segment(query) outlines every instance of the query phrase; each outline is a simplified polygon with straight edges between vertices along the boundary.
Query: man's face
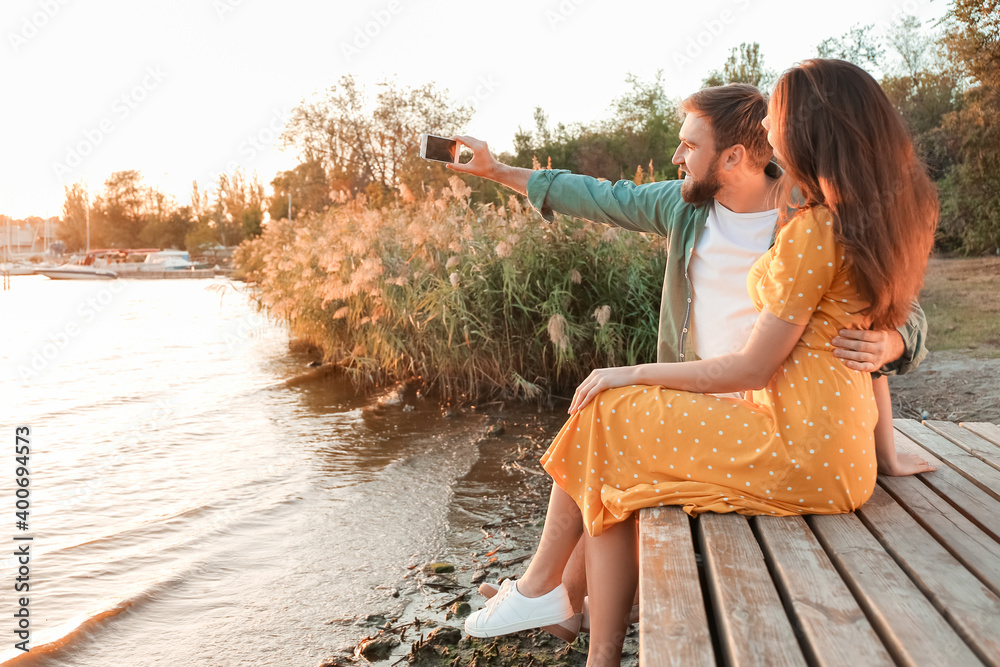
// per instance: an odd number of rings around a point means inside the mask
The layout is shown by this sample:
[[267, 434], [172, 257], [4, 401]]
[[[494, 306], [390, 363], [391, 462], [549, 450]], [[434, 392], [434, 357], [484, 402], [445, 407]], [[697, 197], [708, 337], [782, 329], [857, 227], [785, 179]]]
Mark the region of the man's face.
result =
[[722, 186], [719, 177], [719, 154], [716, 150], [709, 123], [701, 114], [689, 113], [684, 120], [679, 133], [680, 143], [672, 159], [672, 163], [679, 166], [686, 173], [680, 192], [685, 202], [697, 205], [707, 202], [718, 193]]

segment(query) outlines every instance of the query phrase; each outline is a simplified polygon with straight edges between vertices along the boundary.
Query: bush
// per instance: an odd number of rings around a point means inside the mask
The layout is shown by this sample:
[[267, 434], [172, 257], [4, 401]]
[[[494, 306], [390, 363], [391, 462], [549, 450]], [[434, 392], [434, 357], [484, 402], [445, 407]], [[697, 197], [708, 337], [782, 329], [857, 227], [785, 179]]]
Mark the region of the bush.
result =
[[260, 237], [241, 244], [234, 259], [254, 289], [260, 306], [288, 322], [292, 333], [323, 348], [326, 360], [340, 364], [360, 389], [414, 378], [446, 400], [531, 399], [573, 389], [593, 368], [655, 361], [660, 289], [665, 265], [664, 240], [561, 217], [548, 226], [512, 195], [506, 206], [469, 205], [470, 189], [455, 177], [439, 199], [372, 211], [363, 198], [293, 222], [272, 220]]

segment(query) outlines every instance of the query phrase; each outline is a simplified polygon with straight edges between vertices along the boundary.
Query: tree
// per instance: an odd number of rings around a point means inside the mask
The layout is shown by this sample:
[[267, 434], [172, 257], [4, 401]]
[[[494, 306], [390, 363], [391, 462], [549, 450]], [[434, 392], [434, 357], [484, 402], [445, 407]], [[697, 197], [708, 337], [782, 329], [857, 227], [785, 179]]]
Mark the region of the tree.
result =
[[913, 137], [916, 149], [927, 164], [931, 177], [938, 180], [957, 159], [946, 132], [941, 127], [944, 116], [955, 109], [958, 77], [954, 69], [941, 54], [933, 36], [923, 31], [919, 20], [914, 16], [905, 16], [894, 23], [888, 33], [887, 42], [892, 48], [885, 60], [887, 72], [879, 84], [903, 117]]
[[946, 31], [942, 41], [953, 62], [960, 67], [963, 89], [956, 109], [943, 118], [943, 128], [954, 137], [960, 162], [950, 168], [941, 186], [942, 212], [941, 226], [944, 232], [960, 239], [963, 249], [969, 252], [1000, 252], [1000, 7], [997, 0], [955, 0], [945, 20]]
[[913, 15], [906, 15], [894, 22], [887, 36], [887, 41], [893, 49], [898, 64], [887, 73], [902, 77], [909, 77], [915, 79], [930, 66], [933, 55], [933, 41], [931, 37], [922, 31], [919, 19]]
[[319, 162], [331, 180], [343, 178], [351, 194], [362, 192], [374, 182], [383, 190], [393, 192], [402, 184], [415, 184], [432, 166], [417, 157], [420, 133], [427, 132], [447, 136], [458, 132], [470, 119], [470, 107], [454, 105], [446, 93], [429, 84], [404, 90], [392, 82], [380, 82], [373, 104], [352, 76], [346, 75], [335, 85], [303, 102], [294, 109], [282, 135], [283, 144], [298, 150], [302, 163]]
[[885, 53], [885, 49], [879, 45], [880, 40], [876, 33], [874, 24], [865, 25], [855, 24], [845, 34], [838, 38], [831, 37], [824, 40], [817, 47], [818, 56], [822, 58], [835, 58], [849, 61], [869, 71], [880, 71]]
[[221, 243], [220, 226], [217, 221], [219, 211], [217, 207], [213, 206], [208, 193], [201, 190], [195, 180], [192, 184], [192, 190], [190, 208], [190, 226], [184, 240], [186, 249], [192, 252], [200, 252]]
[[142, 246], [152, 246], [164, 248], [185, 249], [185, 238], [192, 226], [190, 206], [178, 207], [174, 199], [154, 188], [148, 188], [147, 193], [146, 222], [140, 234], [140, 241]]
[[[291, 170], [279, 172], [271, 182], [273, 193], [268, 202], [268, 211], [270, 218], [276, 220], [284, 218], [297, 219], [304, 213], [320, 213], [330, 205], [329, 193], [331, 189], [327, 182], [327, 176], [320, 160], [311, 160], [300, 164]], [[351, 191], [349, 184], [341, 180], [337, 182], [343, 191]], [[291, 218], [289, 214], [289, 200], [291, 204]]]
[[632, 88], [612, 103], [613, 117], [605, 126], [613, 134], [620, 134], [624, 139], [628, 167], [652, 164], [665, 170], [659, 178], [669, 178], [668, 174], [673, 172], [670, 161], [679, 141], [680, 120], [678, 103], [667, 95], [662, 82], [662, 70], [659, 70], [653, 80], [645, 83], [630, 73], [625, 79]]
[[118, 247], [134, 247], [140, 244], [140, 234], [146, 222], [146, 193], [141, 172], [134, 170], [124, 170], [112, 173], [105, 182], [103, 193], [96, 198], [94, 207], [97, 213], [98, 225], [104, 228], [105, 243]]
[[[89, 195], [83, 185], [78, 182], [64, 188], [65, 196], [63, 207], [63, 214], [58, 226], [58, 237], [65, 242], [67, 251], [72, 252], [87, 248], [87, 230], [88, 206], [90, 206]], [[103, 244], [103, 238], [98, 238], [96, 226], [91, 231], [91, 240], [96, 248]], [[97, 217], [91, 208], [91, 216], [96, 223]]]
[[669, 164], [677, 145], [680, 121], [677, 102], [665, 93], [661, 71], [653, 79], [645, 82], [630, 74], [625, 78], [631, 89], [610, 104], [610, 118], [588, 124], [576, 124], [570, 127], [560, 124], [550, 129], [547, 115], [539, 108], [534, 113], [535, 131], [519, 130], [515, 137], [515, 153], [511, 162], [516, 166], [531, 167], [535, 158], [544, 166], [569, 169], [574, 172], [614, 180], [633, 176], [640, 164], [645, 171], [652, 162], [654, 173], [649, 175], [658, 180], [673, 178], [676, 172]]
[[258, 235], [261, 230], [265, 200], [264, 187], [255, 173], [249, 180], [241, 169], [237, 169], [232, 176], [224, 172], [218, 177], [215, 193], [215, 214], [213, 218], [219, 230], [220, 239], [224, 245], [236, 245], [246, 238]]
[[773, 70], [765, 69], [759, 43], [742, 43], [737, 47], [733, 47], [727, 61], [721, 70], [714, 70], [703, 82], [703, 87], [709, 87], [723, 85], [730, 83], [744, 83], [752, 85], [762, 90], [770, 87], [776, 79], [776, 75]]

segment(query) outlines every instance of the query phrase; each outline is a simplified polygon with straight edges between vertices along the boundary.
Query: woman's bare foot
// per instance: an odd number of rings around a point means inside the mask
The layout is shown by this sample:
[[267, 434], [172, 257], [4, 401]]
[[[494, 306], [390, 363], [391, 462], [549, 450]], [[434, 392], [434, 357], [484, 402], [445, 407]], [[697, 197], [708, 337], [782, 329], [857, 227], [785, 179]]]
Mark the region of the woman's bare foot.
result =
[[933, 471], [937, 468], [929, 463], [918, 455], [900, 452], [896, 451], [892, 461], [878, 461], [878, 473], [892, 476], [904, 476]]

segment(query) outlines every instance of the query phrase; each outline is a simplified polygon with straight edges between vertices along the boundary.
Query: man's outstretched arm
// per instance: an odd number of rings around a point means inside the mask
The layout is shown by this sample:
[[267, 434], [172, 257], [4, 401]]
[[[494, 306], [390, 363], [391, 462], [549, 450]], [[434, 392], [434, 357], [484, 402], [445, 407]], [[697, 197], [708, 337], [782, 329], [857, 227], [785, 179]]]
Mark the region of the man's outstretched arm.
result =
[[624, 179], [615, 183], [562, 170], [533, 170], [508, 166], [499, 162], [491, 155], [485, 142], [466, 136], [454, 136], [456, 140], [472, 149], [474, 154], [470, 162], [463, 164], [448, 164], [448, 169], [490, 179], [528, 196], [531, 205], [537, 209], [545, 220], [552, 222], [554, 210], [569, 216], [640, 232], [647, 232], [669, 237], [674, 226], [696, 215], [697, 207], [684, 204], [680, 191], [681, 181], [663, 181], [641, 185]]

